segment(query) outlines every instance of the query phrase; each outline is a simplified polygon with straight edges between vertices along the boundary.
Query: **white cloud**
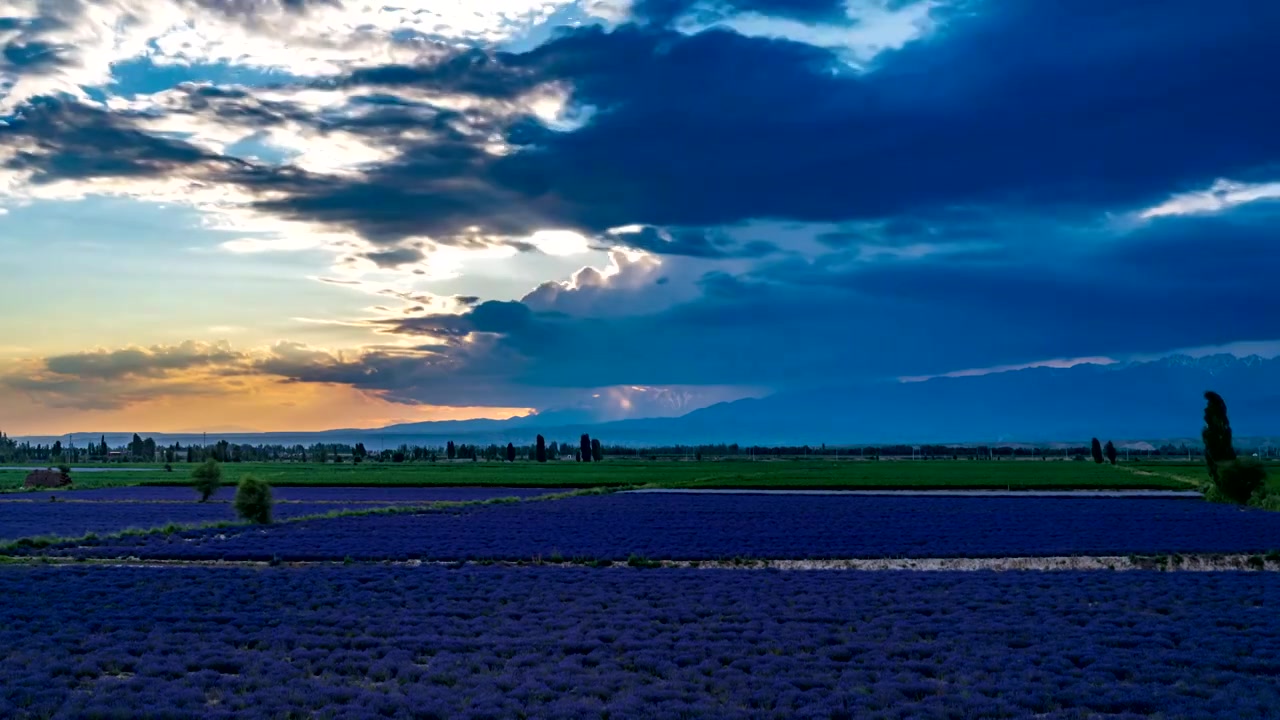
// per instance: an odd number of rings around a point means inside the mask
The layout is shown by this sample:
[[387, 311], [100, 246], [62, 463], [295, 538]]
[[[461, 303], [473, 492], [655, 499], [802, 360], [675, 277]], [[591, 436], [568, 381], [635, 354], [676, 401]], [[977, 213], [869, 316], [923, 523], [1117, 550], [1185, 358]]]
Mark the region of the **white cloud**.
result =
[[579, 233], [567, 230], [545, 230], [536, 232], [529, 237], [527, 241], [542, 252], [554, 256], [566, 256], [580, 254], [590, 251], [590, 247], [586, 238]]
[[1260, 183], [1242, 183], [1219, 178], [1206, 190], [1174, 195], [1168, 200], [1154, 207], [1141, 211], [1139, 217], [1146, 219], [1168, 216], [1215, 213], [1255, 201], [1280, 199], [1280, 182]]
[[919, 382], [936, 378], [956, 378], [980, 376], [991, 374], [1038, 368], [1055, 368], [1062, 369], [1069, 368], [1084, 364], [1109, 365], [1117, 363], [1115, 359], [1103, 356], [1092, 357], [1061, 358], [1018, 364], [1001, 365], [984, 368], [977, 368], [961, 370], [935, 375], [902, 377], [898, 378], [900, 382], [907, 383]]
[[715, 27], [725, 27], [747, 36], [785, 39], [840, 51], [849, 64], [859, 68], [881, 52], [898, 48], [930, 31], [934, 26], [929, 12], [940, 3], [929, 0], [922, 0], [895, 8], [886, 0], [846, 0], [847, 23], [809, 23], [752, 12], [739, 13], [708, 22], [697, 11], [680, 19], [676, 26], [680, 31], [691, 34]]
[[998, 247], [995, 243], [975, 242], [926, 243], [899, 245], [862, 244], [858, 246], [857, 261], [869, 262], [884, 258], [900, 260], [916, 260], [941, 255], [966, 253], [992, 249]]
[[273, 69], [304, 76], [332, 73], [351, 66], [409, 62], [444, 49], [439, 41], [493, 44], [519, 34], [546, 20], [570, 0], [488, 0], [482, 4], [466, 0], [403, 0], [393, 3], [351, 2], [327, 4], [309, 3], [305, 12], [287, 10], [282, 0], [261, 0], [250, 5], [183, 0], [0, 0], [0, 17], [19, 19], [16, 27], [0, 32], [0, 45], [41, 43], [66, 48], [56, 69], [36, 72], [0, 62], [0, 111], [8, 110], [32, 96], [62, 92], [87, 100], [83, 87], [105, 87], [111, 80], [111, 64], [145, 57], [157, 64], [226, 64]]

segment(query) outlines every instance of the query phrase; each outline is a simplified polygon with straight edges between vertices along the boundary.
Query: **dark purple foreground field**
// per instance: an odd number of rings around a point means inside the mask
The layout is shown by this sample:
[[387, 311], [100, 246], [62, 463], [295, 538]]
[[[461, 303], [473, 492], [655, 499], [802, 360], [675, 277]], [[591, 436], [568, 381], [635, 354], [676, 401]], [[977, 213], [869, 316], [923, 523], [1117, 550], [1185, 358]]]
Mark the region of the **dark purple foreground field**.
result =
[[0, 716], [14, 719], [57, 717], [378, 718], [741, 718], [1076, 717], [1268, 718], [1280, 708], [1280, 573], [890, 573], [552, 568], [389, 568], [362, 566], [301, 569], [75, 567], [0, 567]]

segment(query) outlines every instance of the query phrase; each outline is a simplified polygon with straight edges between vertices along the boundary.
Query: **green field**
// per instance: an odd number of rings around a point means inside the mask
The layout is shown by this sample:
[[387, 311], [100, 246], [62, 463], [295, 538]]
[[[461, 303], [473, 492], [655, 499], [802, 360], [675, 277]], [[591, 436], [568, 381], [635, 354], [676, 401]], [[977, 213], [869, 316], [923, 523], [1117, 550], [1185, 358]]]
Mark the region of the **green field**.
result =
[[[732, 460], [676, 461], [609, 460], [603, 463], [459, 462], [341, 465], [278, 463], [229, 463], [223, 466], [223, 482], [230, 485], [249, 472], [276, 486], [413, 486], [604, 487], [655, 485], [666, 487], [824, 489], [912, 489], [929, 488], [974, 489], [1188, 489], [1205, 474], [1194, 467], [1117, 466], [1099, 465], [1089, 462], [1055, 461], [763, 460]], [[177, 463], [169, 473], [160, 465], [127, 465], [144, 471], [121, 471], [117, 465], [106, 472], [71, 471], [76, 488], [150, 484], [175, 485], [188, 484], [192, 465]], [[0, 490], [18, 490], [24, 479], [25, 471], [0, 470]]]

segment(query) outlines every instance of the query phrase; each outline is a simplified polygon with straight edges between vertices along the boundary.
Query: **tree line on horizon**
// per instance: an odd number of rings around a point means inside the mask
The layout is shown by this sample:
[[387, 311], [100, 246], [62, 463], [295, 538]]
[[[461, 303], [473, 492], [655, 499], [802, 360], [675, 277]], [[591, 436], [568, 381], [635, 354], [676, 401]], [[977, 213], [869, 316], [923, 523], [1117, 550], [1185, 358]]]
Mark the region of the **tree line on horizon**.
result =
[[[368, 450], [364, 443], [263, 444], [231, 443], [222, 439], [207, 445], [174, 443], [164, 446], [135, 434], [130, 443], [109, 447], [104, 437], [86, 446], [16, 442], [0, 431], [0, 462], [36, 462], [65, 463], [103, 462], [109, 459], [127, 462], [199, 463], [211, 458], [220, 462], [344, 462], [348, 461], [415, 462], [447, 460], [537, 460], [537, 445], [447, 443], [443, 446], [401, 444], [393, 448]], [[1026, 445], [879, 444], [875, 445], [743, 445], [736, 443], [711, 443], [656, 445], [607, 445], [592, 437], [590, 459], [597, 462], [605, 456], [647, 459], [670, 457], [819, 457], [842, 458], [914, 457], [925, 459], [1014, 459], [1092, 456], [1091, 446], [1066, 446], [1049, 448]], [[582, 452], [582, 443], [544, 441], [548, 460], [579, 460]], [[1202, 447], [1167, 443], [1142, 453], [1151, 457], [1203, 457]]]

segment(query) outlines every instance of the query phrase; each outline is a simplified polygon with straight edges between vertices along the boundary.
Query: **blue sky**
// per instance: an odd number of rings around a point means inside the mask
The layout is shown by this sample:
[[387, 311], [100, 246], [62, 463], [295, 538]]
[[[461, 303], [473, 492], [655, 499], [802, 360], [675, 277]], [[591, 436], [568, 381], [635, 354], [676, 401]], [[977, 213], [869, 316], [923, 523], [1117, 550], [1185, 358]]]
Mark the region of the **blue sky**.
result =
[[1280, 52], [1269, 31], [1280, 23], [1275, 3], [935, 0], [583, 0], [409, 1], [384, 6], [353, 0], [11, 0], [0, 5], [0, 326], [0, 427], [15, 434], [103, 430], [310, 429], [585, 408], [603, 419], [680, 413], [715, 402], [804, 387], [1073, 362], [1122, 360], [1218, 346], [1273, 353], [1280, 334], [1280, 303], [1271, 283], [1280, 267], [1280, 97], [1270, 91]]

